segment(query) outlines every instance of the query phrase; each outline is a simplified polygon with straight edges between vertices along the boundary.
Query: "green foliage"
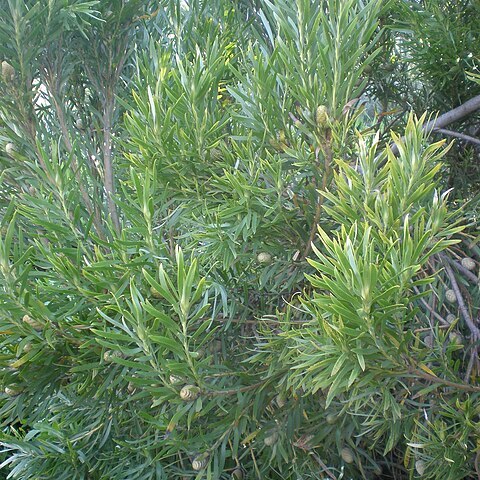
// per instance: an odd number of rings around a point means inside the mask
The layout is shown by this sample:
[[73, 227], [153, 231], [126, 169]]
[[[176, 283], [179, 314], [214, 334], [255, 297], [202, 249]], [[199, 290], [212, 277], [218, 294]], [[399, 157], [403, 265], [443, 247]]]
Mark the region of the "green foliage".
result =
[[[403, 0], [391, 2], [386, 20], [389, 26], [386, 42], [390, 49], [381, 58], [382, 63], [376, 62], [369, 89], [380, 99], [383, 112], [393, 112], [392, 122], [401, 125], [402, 112], [412, 109], [416, 111], [433, 110], [447, 111], [480, 94], [479, 86], [470, 80], [470, 75], [479, 72], [480, 61], [479, 50], [480, 29], [476, 20], [480, 13], [480, 3], [475, 0], [446, 1], [442, 0]], [[461, 199], [476, 197], [480, 175], [478, 164], [478, 147], [469, 142], [458, 140], [445, 159], [449, 172], [444, 178], [448, 188], [454, 187], [454, 195]], [[478, 113], [467, 117], [448, 127], [452, 131], [478, 137]]]
[[416, 65], [423, 81], [428, 81], [435, 93], [435, 97], [438, 101], [448, 105], [462, 103], [480, 92], [479, 88], [468, 81], [467, 76], [469, 72], [478, 70], [480, 60], [479, 53], [480, 32], [478, 24], [475, 20], [480, 13], [480, 3], [467, 0], [439, 2], [435, 0], [429, 0], [418, 3], [413, 1], [405, 2], [397, 21], [405, 28], [404, 47], [408, 56], [408, 60]]
[[[398, 133], [390, 132], [388, 115], [380, 116], [373, 106], [379, 101], [400, 105], [397, 86], [381, 92], [388, 79], [375, 69], [389, 61], [396, 44], [385, 19], [394, 19], [404, 2], [319, 0], [275, 1], [41, 1], [1, 0], [0, 53], [3, 62], [0, 83], [0, 280], [0, 418], [1, 470], [9, 479], [225, 479], [416, 478], [456, 479], [472, 477], [478, 457], [478, 337], [474, 315], [480, 301], [476, 273], [480, 253], [473, 230], [462, 234], [467, 221], [451, 202], [442, 182], [449, 148], [431, 140], [422, 127], [426, 117], [402, 116]], [[431, 81], [427, 74], [415, 83]]]
[[[437, 193], [435, 178], [440, 166], [437, 161], [445, 152], [439, 143], [426, 146], [420, 124], [410, 117], [404, 139], [394, 138], [400, 154], [396, 157], [389, 148], [384, 154], [377, 151], [378, 138], [368, 141], [360, 138], [358, 163], [361, 173], [341, 161], [335, 181], [336, 191], [324, 193], [330, 203], [324, 208], [342, 227], [329, 233], [319, 226], [321, 246], [314, 251], [317, 259], [308, 261], [318, 273], [306, 276], [314, 289], [313, 295], [303, 300], [303, 306], [314, 318], [302, 329], [293, 322], [284, 322], [281, 336], [266, 337], [265, 353], [255, 354], [255, 361], [270, 365], [270, 373], [284, 371], [278, 387], [290, 391], [302, 391], [304, 395], [320, 395], [319, 403], [335, 415], [354, 415], [352, 429], [337, 434], [337, 441], [348, 444], [359, 453], [358, 463], [372, 463], [401, 445], [404, 441], [422, 434], [442, 436], [430, 418], [447, 428], [444, 418], [458, 407], [458, 391], [444, 392], [442, 377], [446, 373], [441, 351], [427, 349], [415, 331], [424, 322], [417, 301], [427, 295], [433, 277], [424, 274], [430, 257], [458, 241], [450, 238], [463, 228], [455, 227], [444, 196]], [[420, 456], [429, 459], [430, 478], [462, 478], [468, 474], [464, 467], [452, 471], [449, 465], [442, 465], [431, 439], [407, 445], [431, 451]], [[474, 432], [460, 444], [447, 442], [451, 451], [446, 458], [457, 457], [465, 463], [468, 450], [474, 450]], [[436, 405], [415, 401], [428, 393], [441, 399], [441, 412]], [[441, 331], [437, 331], [439, 347], [452, 351], [453, 347]], [[314, 437], [315, 444], [321, 444], [329, 434], [318, 427]], [[427, 372], [437, 384], [427, 385], [420, 379]], [[463, 384], [459, 374], [451, 376], [450, 381]], [[424, 290], [412, 296], [415, 288]], [[407, 455], [405, 465], [411, 463]]]

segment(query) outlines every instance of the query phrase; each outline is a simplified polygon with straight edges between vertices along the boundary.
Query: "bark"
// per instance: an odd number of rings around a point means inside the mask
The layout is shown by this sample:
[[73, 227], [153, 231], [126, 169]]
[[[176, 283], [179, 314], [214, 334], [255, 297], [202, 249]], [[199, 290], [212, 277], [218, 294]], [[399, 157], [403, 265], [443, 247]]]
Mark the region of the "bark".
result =
[[[480, 95], [477, 95], [463, 104], [447, 112], [428, 122], [423, 126], [423, 130], [427, 132], [429, 136], [436, 129], [440, 129], [445, 126], [462, 119], [475, 111], [480, 109]], [[396, 145], [392, 143], [391, 148], [392, 152], [396, 155], [398, 154], [398, 149]]]

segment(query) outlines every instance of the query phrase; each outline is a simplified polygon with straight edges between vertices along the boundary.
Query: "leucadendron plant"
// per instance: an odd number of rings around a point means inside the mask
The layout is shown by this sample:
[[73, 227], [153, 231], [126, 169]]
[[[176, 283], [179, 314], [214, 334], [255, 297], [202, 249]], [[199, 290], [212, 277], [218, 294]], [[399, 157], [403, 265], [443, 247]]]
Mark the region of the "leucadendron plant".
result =
[[[442, 158], [448, 150], [443, 141], [430, 145], [422, 128], [426, 116], [418, 120], [410, 115], [403, 138], [392, 134], [392, 145], [379, 151], [377, 137], [359, 138], [358, 160], [353, 166], [339, 160], [334, 189], [325, 192], [325, 209], [338, 226], [333, 228], [318, 227], [318, 237], [309, 263], [316, 271], [306, 276], [311, 287], [306, 289], [300, 305], [312, 319], [301, 326], [292, 318], [285, 318], [274, 337], [266, 334], [253, 361], [268, 364], [270, 375], [284, 370], [277, 386], [284, 396], [315, 397], [324, 415], [304, 423], [304, 435], [308, 435], [310, 444], [319, 446], [323, 458], [331, 458], [332, 450], [340, 452], [346, 464], [355, 464], [357, 468], [374, 466], [374, 471], [392, 471], [383, 458], [394, 458], [413, 474], [426, 478], [465, 478], [475, 457], [478, 424], [472, 421], [480, 388], [463, 379], [464, 368], [459, 368], [459, 353], [464, 347], [454, 331], [454, 325], [429, 318], [418, 306], [432, 294], [432, 285], [439, 274], [428, 266], [437, 255], [460, 240], [454, 238], [464, 227], [458, 223], [459, 212], [451, 211], [447, 205], [448, 192], [441, 191], [437, 180]], [[462, 433], [458, 438], [453, 435], [460, 424]], [[442, 446], [433, 439], [446, 439]]]
[[460, 478], [475, 474], [478, 422], [478, 334], [474, 314], [479, 301], [476, 274], [479, 256], [474, 247], [465, 259], [466, 238], [443, 186], [445, 147], [422, 130], [424, 122], [397, 109], [405, 82], [409, 82], [411, 96], [424, 97], [426, 87], [413, 71], [389, 81], [399, 66], [382, 73], [396, 46], [406, 45], [388, 25], [394, 3], [375, 0], [0, 0], [0, 475], [13, 479], [97, 480], [360, 479]]

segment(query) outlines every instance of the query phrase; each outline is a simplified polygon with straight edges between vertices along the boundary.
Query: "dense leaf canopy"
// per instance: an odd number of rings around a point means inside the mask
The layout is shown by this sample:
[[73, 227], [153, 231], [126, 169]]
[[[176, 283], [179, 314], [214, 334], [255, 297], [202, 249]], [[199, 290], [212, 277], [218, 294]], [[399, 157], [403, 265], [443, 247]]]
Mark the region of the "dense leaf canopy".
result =
[[480, 121], [480, 2], [476, 0], [158, 0], [0, 0], [0, 390], [0, 476], [19, 480], [276, 479], [472, 479], [480, 476], [479, 249]]

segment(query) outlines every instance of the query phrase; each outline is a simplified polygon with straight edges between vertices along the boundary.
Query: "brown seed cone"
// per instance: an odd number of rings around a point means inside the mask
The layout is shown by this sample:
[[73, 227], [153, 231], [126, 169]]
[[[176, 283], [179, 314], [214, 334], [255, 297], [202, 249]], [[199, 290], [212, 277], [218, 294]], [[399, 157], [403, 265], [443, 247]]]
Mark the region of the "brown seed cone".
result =
[[193, 401], [197, 399], [199, 397], [200, 393], [200, 388], [194, 385], [186, 385], [181, 389], [180, 394], [180, 398], [185, 401]]
[[173, 375], [173, 374], [169, 376], [169, 380], [171, 384], [177, 384], [182, 382], [183, 378], [177, 375]]
[[114, 358], [124, 358], [124, 355], [119, 351], [114, 350], [116, 351], [107, 350], [106, 352], [105, 350], [103, 357], [104, 361], [109, 363], [113, 361]]
[[22, 319], [22, 321], [26, 323], [36, 330], [41, 330], [43, 326], [42, 324], [33, 319], [28, 315], [24, 315]]
[[349, 464], [354, 462], [354, 454], [350, 448], [346, 447], [344, 447], [341, 451], [341, 456], [344, 461]]
[[287, 401], [283, 395], [282, 394], [278, 394], [275, 398], [276, 403], [279, 408], [283, 408], [286, 405]]
[[208, 453], [204, 453], [195, 457], [192, 462], [192, 466], [193, 470], [197, 471], [201, 470], [207, 466], [209, 461], [209, 455]]

